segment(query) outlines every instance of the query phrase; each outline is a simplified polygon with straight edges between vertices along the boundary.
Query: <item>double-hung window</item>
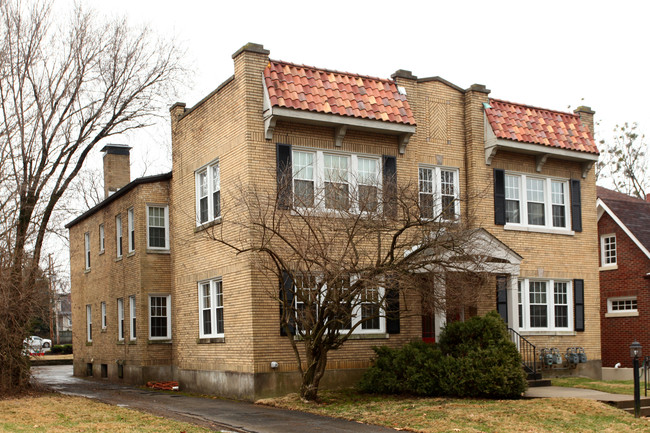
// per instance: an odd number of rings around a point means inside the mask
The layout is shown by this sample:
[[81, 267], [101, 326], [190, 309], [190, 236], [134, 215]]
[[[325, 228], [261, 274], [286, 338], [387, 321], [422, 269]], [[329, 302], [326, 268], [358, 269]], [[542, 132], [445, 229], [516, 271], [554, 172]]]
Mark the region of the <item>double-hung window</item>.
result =
[[147, 244], [149, 249], [169, 249], [169, 219], [168, 206], [147, 205]]
[[551, 229], [568, 229], [569, 213], [568, 181], [536, 176], [513, 174], [505, 174], [505, 204], [506, 224], [514, 226], [546, 228]]
[[87, 342], [91, 343], [92, 341], [92, 308], [90, 304], [89, 303], [86, 307], [86, 322], [87, 338]]
[[134, 216], [134, 208], [129, 208], [127, 212], [128, 232], [128, 253], [135, 251], [135, 239]]
[[456, 219], [460, 213], [459, 190], [459, 179], [458, 170], [454, 169], [438, 167], [420, 167], [418, 176], [419, 184], [419, 196], [421, 216], [427, 219], [438, 219], [452, 221]]
[[99, 247], [100, 251], [99, 252], [100, 254], [104, 253], [105, 247], [105, 239], [104, 224], [100, 224], [99, 227]]
[[90, 258], [91, 260], [90, 253], [90, 235], [87, 231], [84, 235], [84, 247], [85, 255], [84, 253], [85, 259], [85, 268], [86, 270], [90, 270]]
[[124, 303], [123, 298], [118, 298], [117, 300], [118, 322], [118, 340], [123, 342], [124, 338]]
[[563, 280], [549, 280], [523, 279], [519, 281], [518, 292], [519, 324], [521, 329], [525, 331], [573, 331], [572, 291], [572, 282]]
[[130, 340], [136, 340], [137, 333], [136, 332], [136, 299], [134, 295], [130, 295], [129, 298], [129, 320], [130, 318], [129, 336]]
[[292, 150], [292, 182], [294, 206], [298, 208], [309, 208], [314, 207], [325, 210], [360, 212], [374, 212], [379, 209], [381, 185], [381, 171], [380, 158], [375, 156], [328, 152], [317, 150], [296, 149]]
[[212, 163], [196, 172], [196, 204], [197, 224], [200, 225], [217, 219], [221, 217], [220, 171], [219, 161]]
[[149, 338], [152, 340], [166, 340], [171, 339], [171, 295], [149, 295]]
[[198, 284], [199, 294], [199, 309], [200, 313], [199, 328], [200, 338], [216, 338], [224, 336], [224, 324], [223, 301], [222, 281], [219, 279], [212, 279], [214, 280], [203, 281]]
[[121, 215], [117, 215], [115, 220], [116, 222], [116, 248], [117, 258], [121, 258], [123, 254], [122, 249], [122, 220]]
[[105, 330], [107, 327], [107, 319], [106, 304], [105, 302], [101, 302], [101, 326], [102, 330]]
[[617, 263], [616, 237], [615, 234], [609, 234], [601, 236], [601, 267], [615, 267]]

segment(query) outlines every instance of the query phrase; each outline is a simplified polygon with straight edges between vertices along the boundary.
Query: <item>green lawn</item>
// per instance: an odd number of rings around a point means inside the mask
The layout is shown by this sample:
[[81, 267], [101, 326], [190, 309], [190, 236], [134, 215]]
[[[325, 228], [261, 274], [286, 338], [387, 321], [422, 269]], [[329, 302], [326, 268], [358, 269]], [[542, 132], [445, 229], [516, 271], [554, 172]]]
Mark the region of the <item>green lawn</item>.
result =
[[[552, 385], [556, 386], [589, 389], [611, 393], [633, 395], [634, 387], [632, 380], [626, 381], [608, 381], [596, 380], [588, 378], [574, 377], [568, 377], [566, 378], [560, 378], [552, 379]], [[641, 396], [644, 396], [643, 381], [641, 381]]]
[[52, 433], [75, 432], [90, 432], [125, 433], [131, 432], [164, 433], [200, 433], [212, 431], [191, 424], [175, 421], [130, 409], [122, 408], [97, 402], [89, 399], [52, 394], [41, 394], [41, 395], [10, 399], [0, 400], [0, 432], [43, 432]]
[[577, 399], [488, 400], [472, 399], [425, 398], [360, 394], [351, 390], [321, 392], [322, 402], [317, 404], [304, 404], [295, 393], [282, 398], [261, 400], [257, 403], [290, 409], [343, 418], [365, 423], [381, 425], [402, 430], [418, 432], [529, 432], [533, 433], [568, 432], [588, 432], [609, 433], [632, 432], [650, 432], [650, 420], [636, 418], [622, 411], [596, 401]]

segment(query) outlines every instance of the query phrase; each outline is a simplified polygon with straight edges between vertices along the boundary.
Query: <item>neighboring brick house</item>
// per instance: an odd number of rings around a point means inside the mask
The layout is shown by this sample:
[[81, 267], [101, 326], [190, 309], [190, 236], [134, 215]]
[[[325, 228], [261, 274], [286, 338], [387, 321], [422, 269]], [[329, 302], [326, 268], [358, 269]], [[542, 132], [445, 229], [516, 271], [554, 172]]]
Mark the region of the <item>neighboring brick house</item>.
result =
[[[458, 316], [480, 314], [497, 308], [510, 326], [539, 347], [585, 347], [596, 376], [600, 370], [600, 333], [598, 263], [595, 208], [596, 190], [593, 166], [599, 155], [593, 140], [593, 111], [583, 106], [574, 113], [564, 113], [488, 98], [490, 91], [480, 84], [465, 90], [438, 77], [419, 78], [401, 69], [388, 80], [270, 60], [268, 51], [258, 44], [247, 44], [233, 55], [236, 73], [191, 109], [178, 102], [171, 107], [173, 165], [171, 178], [134, 181], [67, 226], [70, 230], [74, 324], [81, 350], [75, 349], [75, 374], [84, 374], [88, 364], [109, 364], [108, 377], [114, 377], [112, 364], [123, 363], [126, 380], [175, 378], [184, 388], [250, 400], [296, 389], [296, 362], [287, 338], [280, 335], [278, 304], [268, 295], [271, 288], [246, 255], [237, 255], [205, 234], [218, 225], [240, 185], [260, 190], [275, 188], [275, 166], [305, 165], [311, 167], [302, 182], [322, 185], [324, 160], [350, 168], [351, 179], [363, 167], [379, 179], [389, 173], [418, 184], [421, 198], [440, 190], [454, 203], [454, 214], [471, 214], [494, 248], [487, 253], [503, 265], [491, 275], [491, 293]], [[169, 182], [169, 256], [152, 255], [139, 244], [134, 257], [103, 262], [84, 272], [84, 233], [89, 233], [91, 260], [99, 261], [96, 243], [98, 226], [104, 220], [106, 233], [115, 234], [113, 219], [133, 205], [139, 242], [145, 243], [145, 202], [168, 203], [164, 197], [149, 198], [151, 185], [163, 189]], [[328, 356], [328, 372], [322, 384], [351, 383], [370, 362], [375, 344], [398, 346], [414, 339], [434, 340], [447, 319], [443, 313], [432, 317], [401, 316], [398, 326], [390, 326], [383, 317], [372, 332], [361, 335]], [[136, 295], [139, 340], [123, 346], [117, 338], [114, 312], [105, 339], [84, 344], [87, 304], [92, 310], [91, 324], [101, 323], [95, 312], [104, 300], [115, 308], [118, 298], [127, 299], [132, 293]], [[172, 338], [161, 345], [146, 332], [153, 322], [146, 298], [151, 293], [167, 296], [166, 312]], [[152, 284], [148, 260], [159, 260], [164, 271], [155, 273], [160, 281]], [[130, 276], [106, 288], [106, 277], [114, 273]], [[440, 207], [440, 195], [430, 202]], [[127, 270], [130, 261], [140, 270]]]
[[602, 360], [603, 367], [613, 367], [620, 362], [622, 367], [632, 368], [632, 359], [629, 354], [629, 345], [636, 340], [646, 349], [650, 349], [650, 202], [639, 199], [598, 186], [598, 226], [600, 258], [601, 320]]

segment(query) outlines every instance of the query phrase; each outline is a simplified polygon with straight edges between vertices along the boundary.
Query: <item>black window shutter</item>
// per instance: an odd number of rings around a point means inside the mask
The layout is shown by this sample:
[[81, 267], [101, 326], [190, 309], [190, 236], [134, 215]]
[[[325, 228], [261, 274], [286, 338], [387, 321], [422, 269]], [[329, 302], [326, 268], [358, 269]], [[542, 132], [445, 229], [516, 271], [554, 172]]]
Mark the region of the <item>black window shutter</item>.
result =
[[400, 313], [399, 290], [396, 288], [387, 288], [385, 297], [386, 309], [386, 332], [389, 334], [400, 334]]
[[397, 217], [397, 204], [396, 200], [397, 192], [396, 156], [389, 156], [383, 155], [383, 192], [384, 214], [386, 217], [393, 218]]
[[282, 318], [285, 317], [285, 314], [289, 315], [288, 322], [288, 328], [291, 335], [295, 335], [295, 319], [293, 316], [293, 304], [294, 292], [293, 290], [294, 286], [293, 281], [289, 273], [283, 270], [282, 275], [282, 279], [280, 283], [280, 333], [283, 337], [287, 335], [285, 327], [282, 324]]
[[502, 275], [498, 275], [496, 279], [497, 283], [497, 310], [500, 315], [506, 324], [508, 324], [508, 310], [507, 287], [508, 281], [506, 276]]
[[580, 279], [574, 279], [574, 291], [575, 313], [575, 330], [580, 332], [585, 331], [584, 299], [584, 280]]
[[505, 174], [504, 170], [500, 169], [494, 169], [493, 173], [494, 175], [494, 201], [495, 223], [497, 225], [505, 225], [506, 221], [505, 200]]
[[580, 180], [572, 179], [570, 180], [571, 198], [571, 206], [572, 226], [572, 230], [578, 232], [582, 232], [581, 205], [580, 184]]
[[289, 209], [291, 205], [292, 179], [292, 145], [277, 143], [277, 205], [279, 209]]

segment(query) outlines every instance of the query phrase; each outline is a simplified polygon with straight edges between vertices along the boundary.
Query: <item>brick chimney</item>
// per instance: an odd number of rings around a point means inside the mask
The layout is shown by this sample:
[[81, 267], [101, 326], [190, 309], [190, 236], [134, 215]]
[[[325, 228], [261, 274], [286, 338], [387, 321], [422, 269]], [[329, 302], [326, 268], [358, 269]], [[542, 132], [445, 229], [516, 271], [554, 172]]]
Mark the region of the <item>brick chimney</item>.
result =
[[130, 182], [130, 151], [131, 147], [121, 144], [107, 144], [100, 150], [105, 153], [103, 159], [104, 183], [105, 199]]
[[590, 107], [584, 106], [579, 106], [574, 110], [574, 114], [577, 114], [580, 118], [581, 122], [587, 127], [592, 134], [592, 138], [594, 135], [594, 122], [593, 120], [595, 112]]

